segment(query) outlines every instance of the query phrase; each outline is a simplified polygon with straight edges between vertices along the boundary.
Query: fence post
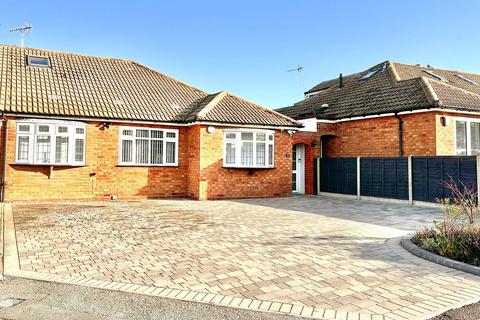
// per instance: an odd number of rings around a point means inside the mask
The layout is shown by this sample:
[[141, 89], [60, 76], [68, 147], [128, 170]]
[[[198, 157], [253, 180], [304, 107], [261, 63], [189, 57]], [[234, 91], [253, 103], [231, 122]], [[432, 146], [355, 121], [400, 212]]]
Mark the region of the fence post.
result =
[[476, 167], [477, 189], [477, 204], [480, 204], [480, 155], [476, 155]]
[[[408, 156], [408, 162], [407, 160], [408, 166], [408, 201], [410, 205], [413, 205], [413, 179], [412, 160], [412, 156]], [[478, 167], [478, 163], [477, 161], [477, 165]]]
[[361, 198], [361, 194], [360, 185], [361, 187], [360, 180], [361, 175], [360, 172], [360, 157], [357, 157], [357, 164], [356, 162], [357, 170], [357, 199], [360, 200]]
[[320, 159], [322, 158], [318, 157], [317, 158], [317, 188], [317, 195], [320, 195], [320, 177], [321, 179], [320, 170]]

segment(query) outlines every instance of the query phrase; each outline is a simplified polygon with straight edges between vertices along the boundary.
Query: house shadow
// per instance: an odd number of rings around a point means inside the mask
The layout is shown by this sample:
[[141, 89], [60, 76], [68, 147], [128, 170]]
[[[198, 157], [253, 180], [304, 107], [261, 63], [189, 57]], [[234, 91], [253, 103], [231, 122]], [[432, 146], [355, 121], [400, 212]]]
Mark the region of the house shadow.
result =
[[232, 200], [232, 202], [255, 205], [261, 207], [272, 209], [284, 210], [301, 213], [308, 213], [345, 220], [371, 224], [384, 227], [390, 227], [405, 231], [411, 232], [428, 225], [432, 225], [433, 221], [441, 219], [442, 215], [441, 209], [436, 207], [419, 206], [415, 206], [404, 204], [398, 204], [375, 201], [343, 199], [327, 196], [294, 195], [290, 197], [275, 198], [269, 199], [248, 199]]

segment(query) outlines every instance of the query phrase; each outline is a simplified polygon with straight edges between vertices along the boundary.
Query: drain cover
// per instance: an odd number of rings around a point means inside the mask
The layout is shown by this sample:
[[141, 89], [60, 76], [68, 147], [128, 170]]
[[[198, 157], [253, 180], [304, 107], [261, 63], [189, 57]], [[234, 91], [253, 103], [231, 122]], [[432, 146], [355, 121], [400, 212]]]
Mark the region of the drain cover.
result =
[[7, 308], [12, 307], [21, 303], [25, 300], [24, 299], [20, 299], [10, 298], [11, 299], [6, 299], [0, 300], [0, 309], [3, 308]]

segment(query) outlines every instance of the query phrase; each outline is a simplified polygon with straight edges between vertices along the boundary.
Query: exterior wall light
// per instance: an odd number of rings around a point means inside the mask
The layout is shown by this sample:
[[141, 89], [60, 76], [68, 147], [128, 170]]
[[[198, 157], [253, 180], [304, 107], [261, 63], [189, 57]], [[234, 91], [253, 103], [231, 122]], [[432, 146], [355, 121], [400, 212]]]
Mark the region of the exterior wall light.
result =
[[215, 131], [215, 127], [213, 126], [208, 126], [207, 128], [207, 132], [210, 134], [214, 133]]
[[443, 127], [446, 127], [447, 123], [446, 118], [445, 116], [441, 116], [440, 118], [440, 122]]

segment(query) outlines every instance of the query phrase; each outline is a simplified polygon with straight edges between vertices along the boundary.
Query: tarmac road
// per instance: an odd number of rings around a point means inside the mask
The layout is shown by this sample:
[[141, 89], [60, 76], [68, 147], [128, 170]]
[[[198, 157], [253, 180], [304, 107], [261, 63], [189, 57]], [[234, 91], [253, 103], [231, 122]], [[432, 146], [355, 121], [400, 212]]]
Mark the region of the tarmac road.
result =
[[130, 319], [151, 320], [155, 319], [208, 320], [218, 320], [222, 319], [234, 320], [238, 319], [267, 320], [277, 319], [282, 320], [298, 320], [303, 318], [297, 317], [280, 315], [271, 313], [256, 312], [212, 305], [126, 293], [71, 285], [57, 284], [46, 282], [14, 278], [6, 278], [0, 282], [0, 300], [10, 298], [26, 299], [21, 303], [12, 307], [0, 309], [0, 319], [15, 320], [19, 319], [50, 320], [65, 320]]

